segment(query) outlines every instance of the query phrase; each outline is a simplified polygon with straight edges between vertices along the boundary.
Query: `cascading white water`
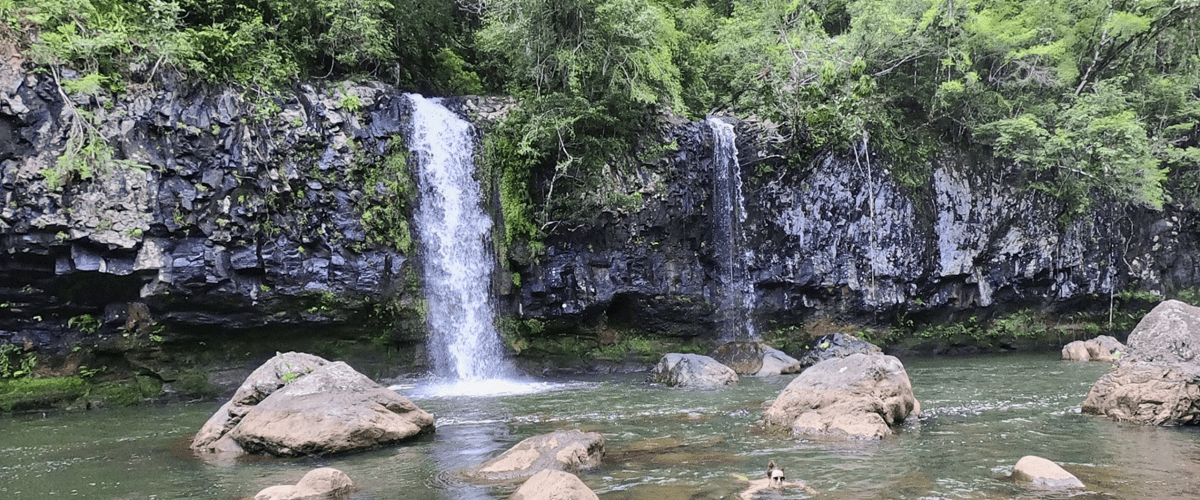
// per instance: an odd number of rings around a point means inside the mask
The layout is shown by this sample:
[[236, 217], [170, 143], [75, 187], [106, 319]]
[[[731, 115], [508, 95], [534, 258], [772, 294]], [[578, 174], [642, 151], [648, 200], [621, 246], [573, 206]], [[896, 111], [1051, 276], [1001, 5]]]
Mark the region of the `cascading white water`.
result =
[[413, 106], [411, 136], [408, 150], [417, 157], [419, 198], [415, 218], [423, 264], [424, 288], [428, 306], [429, 348], [435, 376], [472, 381], [507, 378], [512, 374], [496, 327], [490, 292], [493, 263], [489, 242], [492, 222], [481, 206], [482, 192], [474, 176], [473, 126], [433, 100], [410, 93], [409, 98]]
[[753, 253], [746, 243], [746, 236], [743, 228], [746, 218], [735, 131], [732, 125], [714, 117], [708, 117], [707, 122], [714, 134], [714, 218], [716, 255], [721, 261], [721, 291], [719, 303], [723, 323], [720, 334], [721, 341], [757, 340], [758, 336], [750, 314], [755, 304], [754, 286], [748, 274], [748, 263], [753, 259]]

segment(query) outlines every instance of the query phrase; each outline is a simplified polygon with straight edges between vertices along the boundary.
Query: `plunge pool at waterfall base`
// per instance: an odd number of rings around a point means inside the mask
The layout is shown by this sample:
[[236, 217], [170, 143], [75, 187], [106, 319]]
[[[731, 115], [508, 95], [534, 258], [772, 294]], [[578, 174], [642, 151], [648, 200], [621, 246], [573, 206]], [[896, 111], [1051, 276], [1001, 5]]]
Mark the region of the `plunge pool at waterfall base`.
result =
[[[846, 442], [782, 439], [756, 429], [766, 402], [774, 399], [793, 377], [743, 378], [739, 386], [706, 392], [676, 390], [644, 384], [645, 373], [545, 381], [539, 392], [502, 396], [413, 396], [414, 402], [437, 417], [436, 432], [402, 444], [357, 454], [289, 459], [256, 457], [231, 463], [205, 463], [187, 450], [192, 436], [222, 402], [105, 409], [77, 413], [27, 414], [0, 418], [0, 499], [82, 498], [95, 499], [247, 499], [268, 485], [293, 484], [308, 470], [328, 465], [346, 472], [356, 484], [352, 499], [506, 499], [517, 486], [478, 486], [463, 481], [454, 471], [482, 463], [530, 436], [567, 428], [603, 433], [607, 450], [602, 467], [578, 474], [603, 500], [735, 499], [744, 486], [737, 476], [761, 477], [770, 459], [786, 468], [789, 479], [803, 481], [820, 491], [814, 497], [800, 490], [771, 491], [756, 499], [1105, 498], [1200, 498], [1200, 432], [1192, 428], [1156, 428], [1117, 423], [1078, 412], [1090, 385], [1111, 368], [1105, 363], [1084, 364], [1061, 361], [1053, 354], [1000, 355], [903, 359], [923, 412], [883, 440]], [[1017, 459], [1032, 454], [1055, 461], [1084, 481], [1087, 490], [1057, 493], [1030, 491], [1006, 479]], [[420, 386], [399, 388], [406, 396]]]

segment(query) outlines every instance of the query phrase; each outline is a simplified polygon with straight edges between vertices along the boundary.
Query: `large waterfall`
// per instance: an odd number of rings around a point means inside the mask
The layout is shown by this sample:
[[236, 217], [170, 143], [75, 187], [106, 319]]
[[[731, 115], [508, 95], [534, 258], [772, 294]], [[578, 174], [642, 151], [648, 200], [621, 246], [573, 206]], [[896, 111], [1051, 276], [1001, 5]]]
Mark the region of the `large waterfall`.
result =
[[428, 303], [429, 349], [435, 376], [473, 381], [509, 377], [511, 371], [505, 358], [502, 341], [496, 328], [490, 288], [494, 265], [489, 243], [492, 222], [481, 206], [482, 192], [474, 176], [473, 126], [433, 100], [409, 94], [413, 106], [409, 151], [417, 157], [419, 200], [415, 216], [423, 268], [425, 297]]
[[748, 264], [754, 256], [746, 243], [746, 236], [743, 228], [746, 218], [735, 131], [732, 125], [712, 116], [706, 120], [714, 134], [714, 177], [713, 212], [715, 255], [719, 260], [721, 290], [718, 301], [721, 317], [720, 340], [727, 341], [754, 340], [758, 338], [751, 316], [755, 301], [754, 286], [748, 274]]

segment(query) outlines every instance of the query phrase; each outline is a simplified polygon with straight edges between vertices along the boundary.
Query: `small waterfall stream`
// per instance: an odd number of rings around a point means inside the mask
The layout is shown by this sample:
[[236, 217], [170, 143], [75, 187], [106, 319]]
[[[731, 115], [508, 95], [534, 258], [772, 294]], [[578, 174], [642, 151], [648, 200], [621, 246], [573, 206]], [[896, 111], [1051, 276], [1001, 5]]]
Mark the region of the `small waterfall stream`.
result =
[[721, 288], [719, 300], [722, 322], [720, 336], [721, 341], [734, 341], [755, 340], [759, 338], [750, 314], [755, 304], [754, 286], [748, 275], [748, 264], [753, 257], [753, 252], [748, 247], [743, 227], [746, 220], [745, 208], [735, 132], [732, 125], [715, 117], [709, 117], [706, 121], [712, 130], [714, 137], [714, 190], [713, 203], [716, 255], [721, 262]]
[[411, 93], [408, 97], [413, 104], [411, 137], [408, 150], [417, 157], [419, 201], [415, 216], [423, 265], [425, 295], [428, 303], [429, 348], [435, 376], [470, 381], [504, 378], [512, 375], [495, 322], [496, 318], [492, 305], [490, 288], [493, 266], [490, 244], [491, 220], [480, 205], [483, 196], [474, 175], [473, 126], [436, 102]]

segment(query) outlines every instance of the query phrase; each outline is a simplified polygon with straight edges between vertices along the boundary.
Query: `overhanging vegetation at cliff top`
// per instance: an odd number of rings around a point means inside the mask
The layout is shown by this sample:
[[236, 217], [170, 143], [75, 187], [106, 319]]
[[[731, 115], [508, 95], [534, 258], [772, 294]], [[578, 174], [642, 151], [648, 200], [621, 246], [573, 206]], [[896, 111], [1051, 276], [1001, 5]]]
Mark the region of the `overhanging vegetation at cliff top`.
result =
[[698, 118], [712, 111], [778, 122], [794, 155], [841, 150], [866, 143], [894, 159], [893, 174], [908, 185], [927, 182], [926, 156], [944, 146], [979, 147], [1018, 165], [1022, 183], [1063, 200], [1068, 214], [1085, 210], [1097, 195], [1156, 208], [1168, 202], [1193, 205], [1200, 196], [1200, 48], [1200, 2], [1193, 0], [1112, 1], [1058, 0], [945, 1], [867, 0], [323, 0], [0, 0], [1, 38], [33, 63], [46, 68], [70, 68], [80, 76], [62, 83], [65, 92], [122, 91], [127, 85], [181, 78], [195, 82], [230, 82], [267, 95], [302, 78], [369, 77], [426, 93], [505, 93], [519, 96], [526, 109], [541, 111], [505, 123], [510, 140], [502, 152], [511, 198], [539, 204], [551, 198], [538, 180], [575, 179], [558, 186], [559, 192], [589, 189], [596, 170], [629, 159], [655, 112], [664, 109]]

